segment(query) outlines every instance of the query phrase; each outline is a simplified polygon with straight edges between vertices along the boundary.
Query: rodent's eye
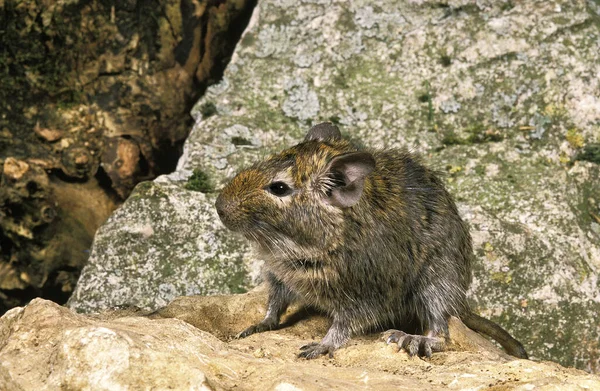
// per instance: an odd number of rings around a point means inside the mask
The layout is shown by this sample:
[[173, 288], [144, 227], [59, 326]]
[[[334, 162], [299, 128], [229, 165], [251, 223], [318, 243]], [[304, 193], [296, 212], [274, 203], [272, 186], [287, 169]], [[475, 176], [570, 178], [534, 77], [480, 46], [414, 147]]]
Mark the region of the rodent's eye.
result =
[[292, 193], [292, 189], [285, 183], [280, 181], [276, 182], [274, 182], [267, 186], [266, 190], [275, 195], [279, 197], [284, 197], [289, 195]]

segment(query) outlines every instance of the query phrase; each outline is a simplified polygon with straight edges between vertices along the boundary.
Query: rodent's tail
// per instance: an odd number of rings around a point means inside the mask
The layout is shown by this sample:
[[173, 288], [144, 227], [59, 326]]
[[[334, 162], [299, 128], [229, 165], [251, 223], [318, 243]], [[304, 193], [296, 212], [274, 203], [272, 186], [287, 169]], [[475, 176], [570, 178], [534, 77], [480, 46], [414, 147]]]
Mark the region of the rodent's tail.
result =
[[469, 312], [461, 317], [461, 319], [465, 325], [471, 329], [484, 334], [490, 337], [499, 343], [507, 352], [509, 354], [518, 358], [528, 359], [528, 355], [521, 343], [510, 335], [507, 331], [497, 324], [489, 320], [470, 312]]

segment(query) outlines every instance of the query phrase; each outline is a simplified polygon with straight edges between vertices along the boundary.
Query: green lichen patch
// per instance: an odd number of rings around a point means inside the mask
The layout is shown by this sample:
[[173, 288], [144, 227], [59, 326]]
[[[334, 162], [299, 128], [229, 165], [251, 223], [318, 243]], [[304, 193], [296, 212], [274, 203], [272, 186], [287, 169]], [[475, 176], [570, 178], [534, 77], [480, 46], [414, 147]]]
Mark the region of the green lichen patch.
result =
[[236, 146], [248, 146], [253, 145], [251, 141], [243, 137], [235, 136], [231, 138], [231, 143]]
[[350, 10], [344, 9], [340, 14], [336, 22], [336, 27], [343, 31], [353, 31], [357, 29], [356, 24], [354, 20], [354, 15]]
[[446, 68], [451, 66], [453, 61], [452, 62], [452, 57], [448, 54], [448, 50], [446, 48], [442, 48], [440, 51], [439, 56], [439, 62], [442, 66], [442, 67]]
[[217, 114], [217, 110], [216, 105], [212, 102], [209, 101], [202, 104], [199, 109], [202, 116], [205, 119]]
[[449, 67], [452, 63], [452, 58], [447, 55], [442, 55], [439, 60], [441, 65], [444, 67]]
[[330, 122], [334, 124], [339, 126], [340, 124], [340, 117], [336, 115], [332, 116], [331, 115], [328, 119], [328, 122]]
[[491, 126], [487, 126], [482, 123], [475, 123], [477, 124], [466, 127], [460, 134], [452, 130], [442, 132], [442, 144], [446, 146], [457, 145], [466, 145], [479, 144], [491, 142], [498, 142], [504, 140], [504, 135], [497, 129]]
[[584, 139], [581, 133], [575, 128], [572, 128], [568, 130], [566, 135], [566, 139], [571, 146], [571, 147], [576, 148], [582, 148], [584, 145]]
[[246, 33], [243, 37], [240, 43], [242, 47], [249, 47], [255, 44], [256, 40], [255, 35], [251, 33]]
[[424, 93], [418, 96], [418, 98], [419, 102], [423, 103], [427, 103], [431, 101], [431, 95], [427, 92]]
[[185, 189], [195, 191], [206, 193], [214, 191], [214, 187], [210, 178], [205, 172], [199, 169], [194, 169], [192, 174], [189, 178], [187, 182], [184, 186]]
[[469, 134], [467, 138], [468, 142], [474, 144], [488, 142], [498, 142], [504, 139], [502, 135], [497, 129], [487, 128], [483, 126], [475, 126], [465, 130]]
[[431, 86], [430, 82], [427, 80], [423, 82], [423, 90], [418, 96], [418, 101], [426, 105], [426, 116], [427, 122], [431, 125], [434, 121], [435, 111], [433, 105], [433, 97], [434, 97]]
[[457, 133], [452, 130], [450, 130], [443, 133], [443, 136], [441, 141], [443, 145], [449, 146], [456, 145], [464, 145], [468, 144], [467, 140], [463, 138], [460, 137]]
[[509, 0], [509, 1], [502, 2], [501, 6], [500, 7], [502, 11], [509, 11], [515, 7], [514, 2]]
[[600, 143], [589, 143], [576, 155], [574, 160], [584, 161], [588, 161], [593, 163], [600, 164]]

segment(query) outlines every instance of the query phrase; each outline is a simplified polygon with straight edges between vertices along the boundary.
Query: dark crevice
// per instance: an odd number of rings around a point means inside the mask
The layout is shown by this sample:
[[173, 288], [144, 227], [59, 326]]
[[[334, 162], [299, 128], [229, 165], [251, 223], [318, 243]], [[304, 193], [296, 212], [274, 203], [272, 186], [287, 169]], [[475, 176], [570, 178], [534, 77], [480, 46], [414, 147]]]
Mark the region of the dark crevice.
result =
[[81, 271], [76, 268], [68, 266], [64, 266], [63, 268], [53, 271], [48, 277], [47, 281], [41, 289], [42, 297], [60, 304], [66, 303], [71, 293], [70, 291], [66, 292], [63, 289], [64, 286], [70, 284], [74, 286], [78, 279]]
[[26, 304], [33, 299], [41, 296], [41, 290], [30, 286], [25, 289], [0, 290], [0, 314], [3, 314], [10, 309], [17, 306], [22, 306]]
[[52, 272], [48, 277], [45, 284], [40, 288], [31, 285], [24, 289], [6, 289], [0, 290], [0, 313], [3, 314], [8, 310], [17, 306], [24, 306], [33, 299], [39, 297], [53, 301], [59, 304], [65, 304], [71, 293], [70, 291], [66, 292], [62, 289], [67, 279], [73, 284], [77, 281], [80, 271], [73, 267], [66, 266]]
[[97, 181], [99, 186], [102, 188], [111, 199], [117, 202], [121, 199], [118, 194], [114, 189], [112, 185], [112, 181], [104, 169], [100, 166], [94, 176]]
[[230, 61], [234, 51], [241, 38], [242, 35], [246, 29], [251, 18], [254, 10], [257, 4], [257, 0], [252, 0], [248, 2], [246, 10], [233, 19], [230, 25], [230, 28], [225, 35], [225, 41], [231, 45], [227, 50], [226, 55], [221, 59], [220, 64], [215, 64], [215, 67], [212, 71], [213, 80], [220, 81], [222, 78], [225, 70]]
[[90, 179], [86, 177], [81, 178], [73, 177], [66, 174], [63, 170], [59, 169], [51, 169], [49, 174], [64, 182], [69, 183], [84, 183], [86, 182]]
[[[183, 147], [185, 140], [173, 143], [165, 140], [158, 147], [155, 151], [155, 164], [159, 169], [158, 175], [173, 173], [176, 167], [179, 159], [183, 151]], [[143, 157], [140, 161], [140, 167], [143, 173], [143, 167], [148, 167], [148, 163]], [[190, 127], [192, 126], [192, 122], [190, 118], [188, 125]]]
[[[138, 166], [140, 173], [140, 177], [145, 177], [149, 175], [150, 169], [149, 164], [147, 160], [141, 152], [140, 152], [138, 156], [139, 156], [139, 161]], [[160, 164], [165, 162], [159, 162], [158, 166], [162, 166]]]
[[[90, 79], [84, 78], [82, 65], [97, 58], [102, 52], [119, 54], [122, 49], [119, 43], [131, 41], [133, 34], [139, 34], [140, 41], [132, 57], [146, 56], [152, 64], [151, 72], [164, 72], [157, 62], [161, 47], [157, 35], [159, 18], [166, 17], [165, 5], [156, 0], [130, 0], [115, 3], [107, 0], [100, 0], [97, 11], [105, 16], [89, 20], [109, 23], [111, 8], [114, 8], [116, 27], [120, 36], [119, 40], [96, 42], [97, 26], [91, 25], [76, 35], [70, 26], [79, 25], [85, 15], [80, 12], [92, 3], [84, 0], [52, 16], [53, 28], [44, 28], [40, 13], [34, 16], [34, 24], [40, 28], [29, 33], [25, 48], [15, 33], [24, 29], [20, 11], [9, 2], [0, 14], [0, 30], [7, 32], [0, 39], [0, 55], [10, 53], [21, 62], [7, 62], [2, 80], [12, 84], [0, 91], [0, 111], [6, 112], [0, 120], [0, 127], [17, 124], [20, 129], [33, 129], [39, 119], [42, 128], [68, 130], [68, 126], [41, 110], [38, 116], [30, 118], [21, 115], [23, 106], [39, 101], [39, 106], [50, 107], [53, 114], [82, 104], [97, 105], [101, 110], [112, 113], [122, 106], [140, 119], [130, 134], [106, 135], [98, 126], [97, 133], [69, 135], [75, 139], [74, 147], [95, 152], [87, 156], [90, 162], [76, 163], [70, 155], [53, 166], [45, 166], [39, 175], [47, 176], [53, 185], [97, 182], [100, 189], [93, 183], [94, 193], [85, 186], [71, 186], [89, 194], [106, 194], [112, 202], [102, 201], [104, 206], [121, 204], [128, 193], [117, 189], [119, 177], [111, 169], [119, 156], [109, 160], [104, 158], [108, 143], [121, 136], [131, 152], [133, 142], [140, 150], [134, 177], [123, 180], [126, 186], [174, 171], [183, 150], [185, 132], [192, 128], [193, 118], [178, 111], [165, 112], [159, 100], [150, 99], [147, 109], [141, 99], [154, 93], [148, 85], [140, 82], [141, 97], [133, 96], [130, 85], [120, 80], [107, 79], [132, 73], [127, 63], [123, 72], [113, 72], [114, 68], [101, 68], [99, 73]], [[0, 256], [17, 274], [26, 271], [30, 278], [0, 292], [0, 315], [12, 307], [24, 305], [35, 297], [43, 297], [64, 305], [75, 285], [82, 265], [87, 258], [89, 234], [77, 224], [73, 229], [73, 216], [68, 214], [69, 198], [53, 199], [56, 194], [35, 182], [24, 179], [23, 188], [37, 200], [33, 209], [27, 203], [32, 201], [21, 197], [18, 203], [4, 204], [0, 217], [27, 222], [34, 239], [21, 240], [10, 230], [0, 230]], [[210, 85], [220, 81], [236, 46], [249, 22], [257, 1], [249, 1], [241, 11], [223, 0], [209, 0], [202, 17], [194, 17], [192, 0], [181, 0], [183, 41], [174, 50], [175, 60], [183, 66], [193, 50], [199, 65], [204, 57], [210, 55], [213, 66], [201, 81], [194, 79], [192, 91], [181, 105], [187, 114]], [[40, 143], [41, 137], [29, 131], [12, 138], [20, 141], [9, 144], [0, 140], [0, 147], [7, 146], [7, 155], [16, 157], [46, 155], [33, 153], [34, 142]], [[57, 246], [52, 255], [37, 256], [53, 238], [72, 237], [70, 245]], [[228, 31], [210, 31], [210, 17], [230, 17]], [[44, 77], [41, 84], [32, 85], [25, 76], [25, 65]], [[79, 127], [94, 126], [94, 111], [90, 110]], [[127, 130], [119, 116], [115, 115], [113, 119], [118, 127]], [[41, 151], [51, 150], [54, 144], [42, 142]], [[202, 40], [194, 42], [194, 33], [201, 28]], [[176, 38], [175, 26], [169, 25], [170, 33]], [[79, 82], [67, 83], [69, 74]], [[52, 208], [39, 199], [52, 200]], [[71, 49], [68, 56], [61, 52], [65, 47]], [[46, 33], [57, 29], [57, 35]], [[84, 46], [89, 41], [98, 45]]]
[[[190, 17], [182, 21], [182, 39], [176, 47], [175, 50], [175, 58], [178, 63], [183, 66], [186, 62], [190, 53], [191, 54], [194, 42], [194, 32], [198, 24], [199, 19], [195, 17]], [[195, 10], [194, 4], [190, 1], [186, 0], [181, 0], [180, 5], [181, 15], [193, 15]], [[205, 12], [206, 15], [209, 12]]]

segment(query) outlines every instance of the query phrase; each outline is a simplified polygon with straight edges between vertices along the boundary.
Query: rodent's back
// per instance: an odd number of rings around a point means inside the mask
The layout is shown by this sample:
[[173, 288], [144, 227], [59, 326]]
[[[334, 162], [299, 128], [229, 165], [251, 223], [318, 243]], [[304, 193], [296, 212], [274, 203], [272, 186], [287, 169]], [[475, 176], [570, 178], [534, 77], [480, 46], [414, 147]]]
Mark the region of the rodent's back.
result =
[[470, 264], [472, 257], [471, 239], [467, 227], [458, 214], [454, 201], [435, 172], [425, 167], [418, 156], [405, 150], [371, 151], [377, 163], [376, 168], [368, 178], [363, 197], [357, 207], [345, 210], [346, 237], [345, 245], [349, 250], [349, 272], [357, 277], [369, 280], [369, 286], [353, 282], [366, 290], [377, 289], [382, 290], [373, 301], [380, 300], [382, 313], [386, 313], [396, 307], [403, 308], [402, 315], [422, 319], [424, 328], [449, 315], [458, 315], [467, 309], [465, 294], [470, 281]]
[[384, 222], [386, 227], [395, 228], [393, 235], [408, 237], [418, 253], [413, 254], [416, 263], [436, 260], [440, 263], [432, 266], [440, 267], [448, 264], [448, 268], [456, 268], [462, 273], [458, 280], [466, 289], [470, 280], [470, 264], [472, 257], [471, 241], [467, 225], [460, 217], [453, 198], [446, 189], [438, 173], [426, 167], [421, 161], [421, 157], [404, 150], [382, 150], [373, 152], [378, 166], [370, 178], [373, 185], [370, 192], [365, 192], [365, 200], [371, 204], [372, 213], [381, 216], [380, 222]]

